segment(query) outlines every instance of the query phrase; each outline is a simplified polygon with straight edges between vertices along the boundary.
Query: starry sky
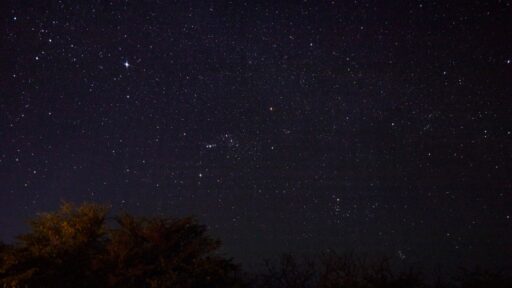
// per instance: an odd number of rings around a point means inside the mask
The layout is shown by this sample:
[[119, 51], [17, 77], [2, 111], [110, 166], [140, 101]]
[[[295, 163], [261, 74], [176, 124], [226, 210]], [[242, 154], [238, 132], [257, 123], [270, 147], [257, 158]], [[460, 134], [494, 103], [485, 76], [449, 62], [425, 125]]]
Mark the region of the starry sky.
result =
[[328, 249], [380, 252], [402, 261], [451, 265], [474, 263], [504, 267], [512, 256], [512, 144], [512, 1], [497, 1], [311, 1], [31, 1], [6, 1], [0, 13], [0, 240], [9, 241], [27, 229], [26, 220], [40, 212], [57, 208], [61, 200], [110, 203], [114, 210], [126, 210], [139, 215], [194, 215], [223, 241], [226, 253], [245, 263], [283, 252], [314, 253]]

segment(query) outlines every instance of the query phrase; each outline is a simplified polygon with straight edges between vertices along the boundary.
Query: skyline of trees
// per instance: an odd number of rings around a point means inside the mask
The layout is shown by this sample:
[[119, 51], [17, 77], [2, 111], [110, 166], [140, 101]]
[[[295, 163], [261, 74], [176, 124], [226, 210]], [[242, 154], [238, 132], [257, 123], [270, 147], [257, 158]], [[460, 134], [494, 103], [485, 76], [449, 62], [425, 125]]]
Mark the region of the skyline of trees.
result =
[[368, 259], [351, 254], [338, 254], [332, 251], [312, 258], [302, 258], [292, 255], [283, 255], [276, 261], [265, 261], [263, 270], [254, 272], [245, 271], [231, 259], [220, 253], [221, 242], [209, 236], [206, 227], [191, 217], [176, 218], [162, 217], [138, 217], [125, 213], [109, 218], [110, 210], [103, 204], [85, 203], [77, 206], [64, 202], [58, 211], [40, 214], [30, 221], [30, 231], [19, 236], [14, 244], [0, 243], [0, 287], [149, 287], [153, 288], [166, 287], [199, 288], [203, 287], [306, 288], [401, 288], [411, 287], [460, 288], [499, 288], [512, 287], [512, 279], [508, 275], [481, 270], [467, 270], [449, 280], [426, 281], [420, 270], [410, 267], [403, 270], [396, 269], [388, 259]]

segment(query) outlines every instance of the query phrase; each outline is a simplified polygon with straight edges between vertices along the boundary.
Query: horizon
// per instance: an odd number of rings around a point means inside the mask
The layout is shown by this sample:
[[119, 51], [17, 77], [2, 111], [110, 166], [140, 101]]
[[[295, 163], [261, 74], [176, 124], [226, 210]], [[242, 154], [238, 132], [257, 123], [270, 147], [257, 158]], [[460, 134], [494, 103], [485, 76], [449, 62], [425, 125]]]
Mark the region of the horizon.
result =
[[56, 210], [61, 201], [110, 203], [115, 211], [125, 210], [137, 215], [197, 216], [224, 245], [225, 252], [246, 264], [286, 252], [315, 255], [326, 249], [386, 254], [398, 263], [417, 263], [434, 269], [438, 262], [453, 268], [475, 264], [512, 272], [512, 177], [512, 40], [511, 1], [456, 3], [353, 1], [252, 2], [200, 1], [169, 3], [147, 2], [77, 2], [23, 3], [10, 0], [1, 12], [0, 127], [0, 240], [9, 242], [28, 229], [25, 222], [39, 212]]

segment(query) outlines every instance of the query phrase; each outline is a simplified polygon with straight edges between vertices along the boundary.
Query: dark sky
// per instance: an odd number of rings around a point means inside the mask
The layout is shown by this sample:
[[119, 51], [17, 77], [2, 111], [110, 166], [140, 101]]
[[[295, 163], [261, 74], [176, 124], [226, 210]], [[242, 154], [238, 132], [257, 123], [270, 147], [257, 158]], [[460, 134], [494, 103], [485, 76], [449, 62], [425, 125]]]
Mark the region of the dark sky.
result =
[[5, 241], [26, 230], [26, 220], [39, 212], [55, 209], [61, 200], [105, 202], [140, 215], [195, 215], [225, 242], [225, 251], [243, 263], [282, 252], [314, 253], [328, 248], [386, 254], [398, 260], [427, 263], [507, 265], [512, 257], [512, 19], [512, 1], [436, 1], [310, 1], [275, 1], [73, 1], [7, 1], [1, 10], [0, 109], [0, 237]]

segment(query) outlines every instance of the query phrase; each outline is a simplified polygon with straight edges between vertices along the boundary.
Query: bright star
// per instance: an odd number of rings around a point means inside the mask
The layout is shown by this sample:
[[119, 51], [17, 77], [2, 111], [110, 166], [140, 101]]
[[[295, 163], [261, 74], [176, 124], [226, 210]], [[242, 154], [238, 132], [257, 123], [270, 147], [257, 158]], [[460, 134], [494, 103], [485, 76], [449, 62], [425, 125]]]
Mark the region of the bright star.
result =
[[129, 68], [130, 65], [128, 61], [125, 61], [123, 65], [127, 68]]

